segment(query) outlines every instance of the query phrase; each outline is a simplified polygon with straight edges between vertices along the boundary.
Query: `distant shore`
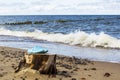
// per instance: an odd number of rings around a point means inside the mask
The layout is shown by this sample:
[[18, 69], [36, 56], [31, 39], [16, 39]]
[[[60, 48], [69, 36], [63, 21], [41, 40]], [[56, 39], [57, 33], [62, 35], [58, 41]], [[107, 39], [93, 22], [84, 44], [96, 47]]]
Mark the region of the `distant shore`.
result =
[[26, 51], [27, 53], [27, 50], [14, 48], [8, 47], [6, 47], [0, 46], [0, 80], [119, 80], [120, 78], [119, 73], [120, 75], [120, 64], [118, 63], [102, 62], [95, 61], [91, 61], [84, 59], [76, 59], [75, 63], [73, 64], [71, 61], [71, 57], [62, 56], [58, 55], [56, 64], [58, 73], [57, 73], [56, 77], [50, 78], [48, 78], [48, 75], [39, 74], [38, 71], [33, 70], [31, 69], [21, 70], [20, 72], [16, 73], [14, 73], [14, 68], [17, 67], [18, 64], [21, 58]]

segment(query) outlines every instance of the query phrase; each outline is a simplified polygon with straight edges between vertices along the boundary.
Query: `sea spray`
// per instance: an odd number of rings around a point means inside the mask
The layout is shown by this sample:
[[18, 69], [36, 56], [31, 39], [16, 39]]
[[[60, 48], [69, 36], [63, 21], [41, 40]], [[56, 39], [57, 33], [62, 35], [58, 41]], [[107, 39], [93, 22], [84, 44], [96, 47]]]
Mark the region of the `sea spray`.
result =
[[82, 46], [91, 47], [97, 47], [112, 48], [120, 48], [120, 40], [102, 32], [100, 34], [92, 33], [87, 33], [83, 31], [78, 31], [72, 32], [68, 34], [56, 33], [46, 33], [39, 30], [36, 30], [32, 32], [26, 31], [15, 31], [9, 30], [2, 28], [0, 28], [0, 35], [7, 35], [11, 36], [24, 37], [28, 37], [33, 39], [44, 40], [52, 42], [67, 43], [65, 44], [74, 45]]

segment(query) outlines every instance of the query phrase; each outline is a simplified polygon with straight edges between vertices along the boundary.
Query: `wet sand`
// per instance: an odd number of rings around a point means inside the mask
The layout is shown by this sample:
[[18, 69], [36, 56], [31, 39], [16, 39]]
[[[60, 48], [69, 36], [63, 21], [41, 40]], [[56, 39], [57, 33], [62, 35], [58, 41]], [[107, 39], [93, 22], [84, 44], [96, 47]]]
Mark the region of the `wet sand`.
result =
[[39, 72], [35, 70], [29, 69], [23, 69], [19, 72], [18, 73], [14, 73], [15, 69], [17, 66], [21, 58], [26, 51], [26, 50], [14, 48], [6, 47], [0, 47], [0, 80], [120, 80], [120, 75], [119, 77], [120, 71], [120, 64], [116, 63], [102, 62], [94, 61], [90, 61], [86, 59], [77, 59], [77, 58], [73, 61], [71, 57], [61, 56], [62, 55], [57, 55], [57, 60], [56, 64], [57, 68], [57, 73], [56, 77], [53, 77], [49, 78], [48, 75], [39, 74]]

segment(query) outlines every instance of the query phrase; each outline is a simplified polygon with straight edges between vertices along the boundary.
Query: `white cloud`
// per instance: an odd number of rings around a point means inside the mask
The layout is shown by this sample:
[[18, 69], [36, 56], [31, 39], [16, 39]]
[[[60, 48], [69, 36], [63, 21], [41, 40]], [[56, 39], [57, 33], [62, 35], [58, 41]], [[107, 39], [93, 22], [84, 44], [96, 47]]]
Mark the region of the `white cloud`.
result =
[[12, 15], [17, 14], [19, 15], [26, 14], [24, 15], [39, 14], [37, 15], [42, 14], [120, 14], [120, 0], [0, 0], [0, 12], [1, 16], [3, 14], [14, 14]]

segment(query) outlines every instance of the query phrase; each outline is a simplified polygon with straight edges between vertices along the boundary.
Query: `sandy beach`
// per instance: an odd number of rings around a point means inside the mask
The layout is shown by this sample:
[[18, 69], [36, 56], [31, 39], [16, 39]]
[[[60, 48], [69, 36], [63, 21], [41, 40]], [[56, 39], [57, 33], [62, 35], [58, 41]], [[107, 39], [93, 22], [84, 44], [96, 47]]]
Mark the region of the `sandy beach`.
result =
[[74, 65], [71, 61], [71, 58], [69, 57], [57, 55], [57, 60], [56, 64], [57, 68], [57, 73], [56, 77], [53, 77], [49, 78], [48, 75], [39, 74], [39, 72], [35, 70], [29, 69], [24, 69], [18, 72], [19, 73], [14, 73], [15, 69], [17, 66], [21, 58], [26, 51], [27, 53], [27, 50], [20, 49], [7, 47], [0, 47], [0, 80], [120, 80], [120, 75], [119, 77], [120, 71], [120, 64], [116, 63], [102, 62], [94, 61], [90, 61], [86, 59], [76, 59], [76, 61]]

